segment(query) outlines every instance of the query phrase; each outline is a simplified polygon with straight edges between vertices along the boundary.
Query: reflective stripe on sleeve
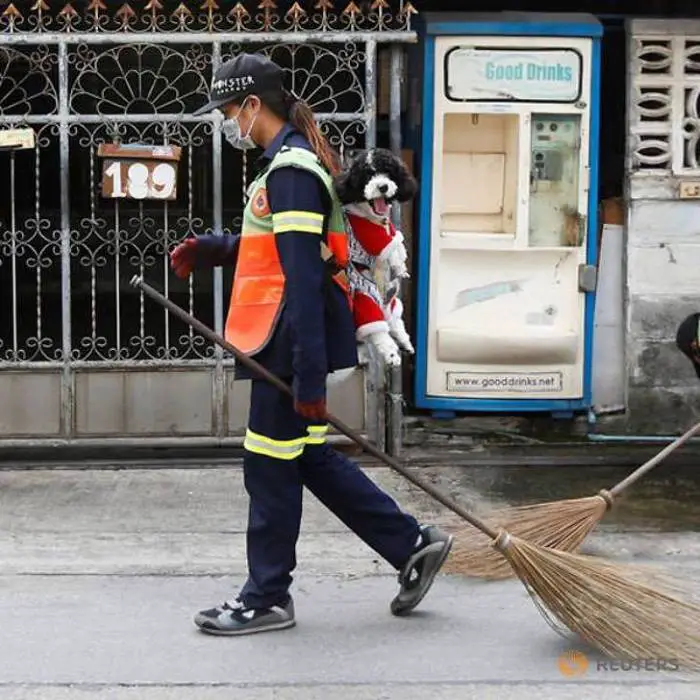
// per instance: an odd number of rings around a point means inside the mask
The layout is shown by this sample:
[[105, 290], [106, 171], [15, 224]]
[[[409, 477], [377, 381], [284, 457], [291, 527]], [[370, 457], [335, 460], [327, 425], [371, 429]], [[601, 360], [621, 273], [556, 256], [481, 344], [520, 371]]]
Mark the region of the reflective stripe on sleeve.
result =
[[296, 231], [312, 233], [321, 235], [323, 232], [323, 215], [315, 212], [295, 211], [286, 211], [272, 214], [273, 229], [275, 233], [282, 233], [292, 231]]

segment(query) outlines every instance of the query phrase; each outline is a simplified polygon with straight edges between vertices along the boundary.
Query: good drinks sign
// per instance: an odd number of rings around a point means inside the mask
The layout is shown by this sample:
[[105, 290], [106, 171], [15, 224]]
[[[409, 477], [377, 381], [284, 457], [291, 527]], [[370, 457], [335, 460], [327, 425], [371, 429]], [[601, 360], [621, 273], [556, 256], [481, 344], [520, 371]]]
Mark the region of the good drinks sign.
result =
[[527, 49], [517, 50], [470, 47], [452, 49], [446, 56], [445, 82], [446, 96], [453, 101], [514, 101], [537, 102], [577, 102], [581, 93], [582, 58], [574, 49]]

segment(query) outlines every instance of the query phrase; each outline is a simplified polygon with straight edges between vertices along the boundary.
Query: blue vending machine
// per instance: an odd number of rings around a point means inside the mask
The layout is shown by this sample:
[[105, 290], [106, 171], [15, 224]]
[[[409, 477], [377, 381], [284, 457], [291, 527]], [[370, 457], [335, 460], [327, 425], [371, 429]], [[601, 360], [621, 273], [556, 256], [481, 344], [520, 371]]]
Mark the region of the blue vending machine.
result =
[[420, 184], [416, 272], [417, 300], [415, 403], [436, 413], [545, 411], [565, 416], [589, 408], [591, 401], [591, 363], [597, 253], [597, 202], [601, 40], [602, 24], [592, 15], [521, 13], [491, 13], [427, 14], [422, 17], [422, 112], [419, 129]]

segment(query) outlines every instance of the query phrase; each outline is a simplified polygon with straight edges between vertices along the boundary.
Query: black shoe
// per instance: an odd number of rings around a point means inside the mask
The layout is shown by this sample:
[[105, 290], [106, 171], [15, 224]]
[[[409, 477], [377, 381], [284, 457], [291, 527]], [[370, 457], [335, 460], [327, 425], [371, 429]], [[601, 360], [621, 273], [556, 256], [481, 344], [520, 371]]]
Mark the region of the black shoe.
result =
[[295, 625], [294, 605], [291, 596], [285, 604], [268, 608], [259, 609], [247, 608], [239, 599], [229, 602], [225, 602], [221, 606], [199, 612], [195, 617], [194, 621], [201, 631], [211, 635], [235, 636], [289, 628]]
[[421, 529], [422, 540], [398, 575], [400, 590], [397, 596], [392, 600], [390, 608], [393, 614], [399, 616], [408, 613], [418, 605], [428, 592], [438, 572], [447, 558], [453, 543], [453, 536], [443, 532], [435, 526], [429, 526]]

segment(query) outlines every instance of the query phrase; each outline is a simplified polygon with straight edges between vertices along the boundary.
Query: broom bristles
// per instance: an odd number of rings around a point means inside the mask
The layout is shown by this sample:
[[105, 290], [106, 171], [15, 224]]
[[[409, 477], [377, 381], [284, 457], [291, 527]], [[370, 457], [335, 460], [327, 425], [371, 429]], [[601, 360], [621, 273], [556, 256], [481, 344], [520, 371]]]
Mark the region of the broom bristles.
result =
[[516, 576], [520, 578], [546, 620], [557, 632], [563, 633], [562, 624], [585, 641], [614, 659], [678, 662], [682, 670], [697, 670], [700, 666], [700, 606], [682, 599], [684, 588], [677, 579], [672, 580], [660, 571], [647, 567], [620, 565], [598, 558], [538, 546], [503, 532], [492, 545], [509, 564]]
[[[493, 512], [487, 516], [488, 520], [504, 530], [533, 544], [574, 553], [604, 516], [609, 504], [602, 495], [529, 505]], [[479, 531], [471, 527], [465, 527], [454, 532], [455, 538], [451, 553], [444, 566], [443, 571], [469, 577], [497, 580], [512, 578], [515, 574], [508, 562]]]

